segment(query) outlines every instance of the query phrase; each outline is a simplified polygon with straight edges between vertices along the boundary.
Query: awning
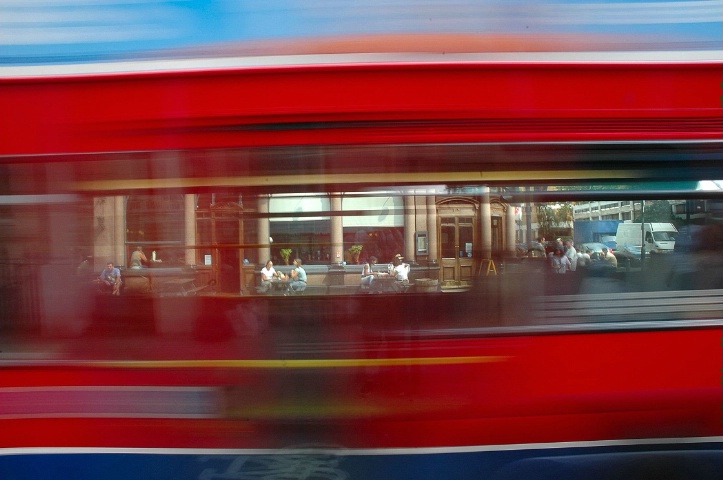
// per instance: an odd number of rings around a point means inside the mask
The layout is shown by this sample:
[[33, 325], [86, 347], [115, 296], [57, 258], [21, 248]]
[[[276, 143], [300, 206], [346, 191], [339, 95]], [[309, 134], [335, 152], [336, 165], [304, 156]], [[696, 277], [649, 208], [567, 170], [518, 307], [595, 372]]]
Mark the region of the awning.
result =
[[314, 215], [307, 215], [310, 213], [317, 213], [329, 212], [330, 208], [330, 202], [328, 197], [324, 196], [272, 196], [269, 202], [269, 213], [276, 214], [282, 213], [297, 214], [305, 214], [296, 216], [282, 217], [270, 217], [270, 221], [274, 222], [305, 221], [328, 220], [330, 216]]
[[400, 227], [404, 225], [404, 203], [402, 197], [384, 196], [373, 197], [365, 196], [356, 197], [351, 196], [342, 198], [342, 208], [344, 212], [354, 211], [356, 215], [345, 215], [343, 218], [343, 227]]

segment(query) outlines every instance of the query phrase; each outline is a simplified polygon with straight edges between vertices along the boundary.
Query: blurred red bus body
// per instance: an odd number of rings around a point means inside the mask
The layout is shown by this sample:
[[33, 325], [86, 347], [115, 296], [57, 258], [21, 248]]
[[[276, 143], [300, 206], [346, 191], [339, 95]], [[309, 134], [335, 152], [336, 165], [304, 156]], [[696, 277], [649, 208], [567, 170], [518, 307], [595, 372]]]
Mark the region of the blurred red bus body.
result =
[[[488, 478], [632, 478], [664, 468], [676, 474], [716, 479], [723, 436], [720, 381], [722, 324], [720, 291], [714, 282], [690, 295], [671, 290], [651, 296], [646, 283], [676, 272], [671, 265], [642, 278], [619, 270], [604, 279], [643, 282], [632, 298], [610, 295], [531, 270], [515, 275], [512, 261], [494, 282], [480, 274], [464, 293], [258, 296], [238, 279], [242, 292], [191, 295], [97, 296], [43, 265], [25, 278], [21, 264], [6, 262], [9, 295], [40, 291], [25, 310], [13, 303], [0, 357], [1, 476], [23, 478], [60, 470], [75, 478], [264, 478], [249, 476], [286, 474], [290, 478]], [[291, 213], [262, 208], [267, 197], [310, 191], [330, 195], [386, 188], [449, 188], [438, 206], [467, 195], [479, 211], [489, 188], [499, 189], [498, 202], [510, 206], [512, 196], [545, 185], [538, 201], [574, 181], [584, 184], [719, 179], [723, 131], [720, 63], [617, 63], [403, 64], [287, 67], [0, 79], [0, 131], [7, 251], [22, 250], [31, 244], [46, 262], [88, 241], [100, 262], [113, 255], [124, 260], [133, 244], [125, 220], [107, 226], [104, 201], [118, 212], [139, 192], [152, 200], [179, 193], [197, 210], [201, 196], [220, 190], [235, 200], [208, 209], [208, 222], [287, 218]], [[243, 277], [246, 251], [271, 248], [270, 232], [255, 233], [259, 244], [249, 244], [241, 232], [223, 240], [220, 227], [206, 245], [199, 240], [182, 245], [193, 254], [208, 247], [210, 263], [230, 252]], [[51, 223], [50, 235], [36, 237], [17, 228], [29, 204], [40, 204], [37, 224]], [[333, 292], [336, 267], [358, 277], [361, 271], [330, 261], [324, 265], [324, 292]], [[478, 251], [458, 241], [452, 250], [475, 260], [460, 267], [481, 272]], [[624, 192], [633, 200], [671, 196], [633, 188]], [[53, 220], [58, 211], [82, 224], [82, 237], [73, 237], [75, 223]], [[213, 272], [214, 282], [224, 276], [222, 263], [197, 264]], [[97, 240], [109, 230], [122, 239], [107, 245]], [[68, 292], [50, 297], [48, 279]], [[568, 201], [582, 198], [583, 192], [564, 192]], [[405, 257], [417, 250], [406, 236]], [[447, 224], [427, 226], [443, 236]], [[122, 270], [128, 290], [133, 271]], [[674, 192], [698, 199], [700, 192]]]

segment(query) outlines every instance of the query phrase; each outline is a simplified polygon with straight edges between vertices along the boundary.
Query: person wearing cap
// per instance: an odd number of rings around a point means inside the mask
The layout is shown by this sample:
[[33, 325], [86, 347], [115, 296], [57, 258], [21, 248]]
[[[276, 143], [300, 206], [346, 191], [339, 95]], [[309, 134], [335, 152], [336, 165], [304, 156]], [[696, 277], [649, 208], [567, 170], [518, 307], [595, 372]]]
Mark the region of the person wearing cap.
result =
[[410, 270], [410, 266], [402, 261], [405, 259], [400, 254], [396, 254], [393, 260], [393, 265], [392, 274], [395, 278], [394, 287], [395, 291], [400, 292], [404, 290], [409, 283], [408, 276]]

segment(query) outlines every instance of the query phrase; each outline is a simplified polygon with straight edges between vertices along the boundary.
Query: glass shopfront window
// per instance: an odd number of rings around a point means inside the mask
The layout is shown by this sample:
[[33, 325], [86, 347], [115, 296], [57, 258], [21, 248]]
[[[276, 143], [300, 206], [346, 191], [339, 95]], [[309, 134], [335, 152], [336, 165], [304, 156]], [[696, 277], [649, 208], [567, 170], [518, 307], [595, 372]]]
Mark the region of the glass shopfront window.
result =
[[330, 207], [329, 197], [325, 195], [321, 196], [277, 195], [270, 198], [269, 207], [270, 235], [273, 240], [271, 247], [271, 260], [280, 265], [293, 262], [293, 258], [301, 258], [305, 264], [329, 264], [331, 260], [331, 220], [329, 215]]
[[[345, 253], [344, 260], [348, 263], [364, 263], [369, 257], [373, 256], [377, 257], [379, 263], [390, 263], [395, 255], [404, 251], [403, 227], [386, 227], [382, 228], [366, 227], [344, 227], [344, 245]], [[352, 250], [353, 245], [361, 245], [362, 249], [358, 257], [354, 257]]]
[[130, 253], [138, 246], [142, 246], [150, 261], [155, 250], [157, 259], [162, 260], [165, 266], [181, 265], [185, 263], [183, 246], [184, 238], [184, 198], [182, 194], [167, 194], [165, 195], [132, 195], [127, 198], [126, 219], [126, 258], [130, 258]]
[[287, 221], [271, 222], [270, 235], [273, 240], [271, 248], [271, 257], [275, 264], [282, 265], [288, 261], [284, 256], [282, 250], [290, 250], [288, 257], [289, 264], [297, 257], [302, 259], [305, 264], [329, 264], [331, 260], [331, 251], [330, 220]]
[[[376, 256], [380, 263], [390, 262], [394, 255], [404, 251], [404, 202], [401, 196], [376, 196], [347, 194], [342, 200], [344, 241], [344, 260], [348, 263], [360, 263], [372, 256]], [[354, 255], [354, 246], [362, 246], [361, 251], [358, 256]]]

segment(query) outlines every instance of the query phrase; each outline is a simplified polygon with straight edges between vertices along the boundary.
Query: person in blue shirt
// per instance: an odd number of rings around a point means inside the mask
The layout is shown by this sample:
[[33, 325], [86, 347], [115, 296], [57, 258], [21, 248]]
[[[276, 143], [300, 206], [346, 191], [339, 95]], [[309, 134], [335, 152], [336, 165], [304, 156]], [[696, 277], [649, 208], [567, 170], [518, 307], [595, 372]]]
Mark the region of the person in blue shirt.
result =
[[99, 277], [99, 281], [104, 285], [108, 287], [112, 288], [112, 295], [120, 295], [120, 288], [122, 283], [120, 270], [116, 267], [114, 267], [113, 263], [109, 262], [106, 267], [101, 273]]
[[296, 258], [293, 263], [295, 268], [291, 272], [291, 279], [292, 281], [290, 285], [292, 292], [300, 292], [305, 290], [307, 283], [307, 275], [305, 271], [302, 266], [302, 259]]

